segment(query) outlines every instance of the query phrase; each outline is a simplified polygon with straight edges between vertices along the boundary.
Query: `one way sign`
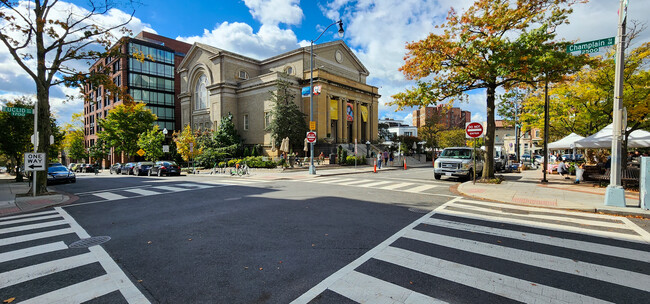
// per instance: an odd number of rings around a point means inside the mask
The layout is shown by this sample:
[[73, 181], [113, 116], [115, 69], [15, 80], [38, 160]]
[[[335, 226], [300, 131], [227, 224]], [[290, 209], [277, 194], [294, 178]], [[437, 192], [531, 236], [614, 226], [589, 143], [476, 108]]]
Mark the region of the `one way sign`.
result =
[[25, 162], [24, 160], [25, 167], [25, 171], [44, 171], [45, 169], [45, 153], [25, 153]]

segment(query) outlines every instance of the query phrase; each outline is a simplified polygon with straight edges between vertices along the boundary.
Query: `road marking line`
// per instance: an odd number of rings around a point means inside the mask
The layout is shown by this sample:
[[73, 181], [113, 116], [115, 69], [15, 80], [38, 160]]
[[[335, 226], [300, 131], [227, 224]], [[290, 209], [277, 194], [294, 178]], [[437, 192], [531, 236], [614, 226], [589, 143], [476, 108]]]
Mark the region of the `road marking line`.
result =
[[34, 229], [43, 228], [60, 225], [67, 224], [67, 222], [63, 220], [58, 220], [60, 221], [51, 221], [42, 223], [34, 224], [19, 226], [12, 227], [0, 229], [0, 234], [10, 233], [15, 232], [30, 230]]
[[366, 179], [362, 179], [360, 180], [356, 180], [344, 183], [341, 185], [347, 186], [351, 186], [357, 184], [361, 184], [365, 183], [372, 182], [372, 180]]
[[334, 283], [348, 274], [386, 248], [395, 241], [401, 237], [407, 232], [423, 222], [426, 219], [430, 217], [438, 210], [461, 199], [461, 197], [456, 197], [433, 210], [423, 216], [400, 230], [396, 233], [355, 260], [337, 271], [310, 289], [292, 302], [290, 304], [306, 304], [327, 289]]
[[650, 276], [617, 268], [579, 261], [575, 261], [571, 259], [513, 248], [476, 241], [416, 230], [413, 230], [406, 233], [404, 237], [441, 246], [510, 261], [534, 266], [564, 273], [586, 277], [643, 290], [648, 287], [647, 282], [650, 282]]
[[552, 303], [556, 302], [571, 303], [610, 303], [599, 299], [568, 291], [535, 283], [535, 282], [520, 279], [441, 259], [394, 247], [388, 247], [373, 258], [380, 260], [431, 275], [454, 282], [491, 293], [498, 291], [498, 295], [526, 303]]
[[128, 198], [128, 197], [113, 193], [109, 192], [102, 192], [98, 193], [94, 193], [93, 195], [108, 200], [115, 200], [124, 199]]
[[[512, 204], [489, 202], [477, 201], [464, 199], [459, 202], [466, 202], [474, 204], [487, 206], [492, 207], [506, 208], [537, 212], [551, 213], [570, 216], [569, 212], [565, 210], [561, 210], [549, 208], [532, 207]], [[620, 218], [614, 217], [609, 215], [590, 213], [577, 213], [576, 215], [583, 217], [591, 217], [597, 219], [620, 220]], [[575, 213], [574, 211], [570, 213]]]
[[3, 253], [0, 253], [0, 263], [41, 254], [47, 253], [60, 250], [68, 249], [68, 246], [62, 241], [52, 243], [16, 250]]
[[38, 216], [55, 213], [57, 212], [55, 211], [51, 210], [53, 211], [47, 211], [35, 213], [25, 214], [21, 215], [9, 216], [0, 218], [0, 222], [3, 222], [7, 220], [11, 220], [21, 218]]
[[534, 219], [542, 219], [560, 221], [570, 222], [578, 224], [610, 228], [615, 228], [628, 230], [635, 231], [627, 226], [622, 222], [617, 223], [598, 221], [586, 220], [569, 217], [564, 217], [544, 215], [532, 214], [523, 214], [513, 213], [491, 208], [483, 207], [472, 206], [461, 204], [456, 204], [452, 207], [476, 211], [486, 212], [494, 214], [513, 216], [513, 215]]
[[0, 289], [48, 275], [58, 272], [97, 262], [91, 252], [51, 261], [5, 272], [0, 274]]
[[444, 209], [446, 210], [440, 210], [436, 213], [468, 218], [472, 219], [485, 220], [501, 223], [517, 224], [519, 225], [540, 228], [551, 229], [556, 231], [560, 231], [585, 234], [594, 236], [625, 240], [640, 243], [646, 243], [641, 237], [636, 235], [613, 232], [577, 227], [546, 223], [527, 220], [513, 219], [501, 216], [477, 215], [470, 213]]
[[26, 222], [35, 221], [53, 218], [56, 218], [61, 217], [57, 214], [53, 214], [55, 215], [50, 215], [35, 217], [26, 218], [4, 221], [0, 222], [0, 226]]
[[646, 262], [650, 261], [650, 252], [641, 251], [637, 250], [583, 241], [575, 240], [517, 231], [483, 226], [432, 218], [424, 221], [424, 224], [441, 227], [449, 228], [458, 230], [484, 234], [509, 238], [527, 241], [577, 250], [618, 257]]
[[417, 292], [413, 291], [392, 283], [384, 281], [356, 271], [352, 271], [351, 273], [334, 283], [329, 289], [354, 301], [361, 303], [429, 303], [447, 303]]
[[[627, 218], [624, 217], [620, 219], [627, 225], [637, 232], [647, 243], [650, 243], [650, 232], [647, 231], [641, 228]], [[650, 261], [650, 259], [647, 260]]]
[[33, 240], [51, 237], [61, 235], [67, 234], [74, 233], [70, 228], [63, 228], [61, 229], [53, 230], [42, 232], [29, 234], [0, 239], [0, 246], [4, 246]]
[[330, 184], [343, 184], [348, 181], [353, 181], [356, 179], [344, 178], [340, 178], [342, 179], [334, 180], [322, 181], [319, 183]]
[[393, 190], [399, 188], [407, 187], [408, 186], [413, 185], [413, 183], [399, 183], [391, 185], [382, 187], [379, 189], [388, 190]]
[[301, 180], [299, 181], [309, 182], [313, 182], [322, 183], [328, 181], [335, 181], [339, 180], [339, 178], [325, 177], [316, 177], [318, 178], [307, 179]]
[[[147, 303], [151, 303], [146, 298], [134, 285], [110, 256], [101, 246], [92, 246], [89, 249], [102, 266], [113, 283], [116, 284], [122, 294], [129, 304]], [[55, 207], [62, 217], [68, 221], [71, 227], [81, 239], [91, 237], [67, 212], [60, 207]]]
[[166, 186], [156, 186], [152, 187], [155, 189], [159, 189], [173, 192], [177, 192], [189, 190], [190, 189], [178, 188], [180, 187]]
[[51, 303], [82, 303], [104, 295], [117, 290], [117, 287], [115, 283], [109, 275], [104, 275], [79, 283], [63, 288], [20, 302], [24, 304]]
[[372, 188], [377, 187], [378, 189], [380, 185], [383, 185], [393, 183], [392, 181], [382, 181], [374, 182], [374, 181], [367, 184], [359, 185], [357, 186], [359, 187]]
[[[95, 193], [98, 192], [106, 192], [107, 190], [114, 191], [119, 190], [134, 189], [146, 187], [152, 187], [152, 185], [146, 185], [142, 186], [133, 186], [129, 187], [117, 188], [108, 189], [91, 191], [78, 193], [75, 193], [76, 196], [82, 196]], [[149, 182], [153, 182], [151, 181], [146, 181]]]
[[125, 189], [127, 190], [122, 190], [124, 191], [140, 195], [141, 196], [145, 196], [161, 194], [163, 193], [159, 192], [143, 189]]
[[203, 189], [215, 187], [212, 185], [207, 185], [195, 183], [182, 183], [180, 184], [176, 184], [176, 186], [190, 187], [198, 189]]
[[417, 187], [405, 190], [402, 190], [402, 191], [414, 193], [419, 193], [432, 188], [439, 187], [436, 185], [422, 185]]

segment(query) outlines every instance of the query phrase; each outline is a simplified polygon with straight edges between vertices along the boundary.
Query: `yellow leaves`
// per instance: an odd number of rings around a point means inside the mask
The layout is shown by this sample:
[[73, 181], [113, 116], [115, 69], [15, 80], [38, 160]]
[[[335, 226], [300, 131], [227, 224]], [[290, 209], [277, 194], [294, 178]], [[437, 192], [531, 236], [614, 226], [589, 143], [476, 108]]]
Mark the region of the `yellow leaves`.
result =
[[5, 300], [3, 300], [3, 303], [11, 303], [17, 298], [13, 297]]
[[[177, 147], [177, 151], [185, 161], [189, 161], [190, 158], [202, 153], [202, 148], [197, 146], [196, 138], [189, 125], [187, 125], [180, 134], [174, 131], [173, 137]], [[193, 147], [191, 152], [190, 143]]]

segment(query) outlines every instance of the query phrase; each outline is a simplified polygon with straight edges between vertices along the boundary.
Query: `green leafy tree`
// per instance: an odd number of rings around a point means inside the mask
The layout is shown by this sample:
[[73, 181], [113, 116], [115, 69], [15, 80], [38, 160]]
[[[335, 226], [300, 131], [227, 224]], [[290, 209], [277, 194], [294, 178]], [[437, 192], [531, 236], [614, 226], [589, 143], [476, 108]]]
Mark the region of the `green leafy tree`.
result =
[[447, 130], [439, 132], [439, 144], [441, 148], [454, 147], [462, 147], [466, 146], [467, 141], [464, 129], [453, 129], [451, 130]]
[[105, 159], [106, 157], [110, 152], [110, 146], [106, 144], [106, 143], [103, 139], [99, 138], [95, 143], [95, 144], [89, 147], [88, 150], [88, 154], [89, 156], [93, 161], [98, 163]]
[[[197, 145], [197, 140], [196, 136], [188, 124], [183, 131], [179, 133], [175, 131], [172, 136], [173, 139], [176, 144], [177, 153], [181, 156], [184, 161], [188, 161], [193, 158], [202, 153], [202, 148]], [[194, 147], [191, 150], [190, 146]]]
[[278, 148], [284, 138], [289, 137], [290, 146], [296, 149], [303, 146], [307, 130], [306, 115], [301, 112], [296, 102], [294, 91], [289, 88], [289, 83], [284, 80], [277, 80], [277, 90], [270, 92], [273, 105], [271, 112], [271, 120], [266, 130], [270, 132], [273, 140]]
[[[11, 57], [35, 83], [38, 112], [39, 143], [38, 152], [50, 153], [49, 140], [52, 133], [49, 93], [51, 87], [61, 84], [81, 86], [88, 73], [83, 73], [74, 69], [74, 63], [82, 60], [93, 61], [106, 56], [116, 38], [112, 35], [129, 22], [131, 18], [120, 24], [114, 26], [104, 27], [95, 20], [110, 15], [116, 2], [107, 0], [98, 2], [90, 0], [87, 11], [66, 6], [66, 2], [41, 0], [31, 1], [2, 1], [0, 7], [0, 41]], [[37, 173], [37, 193], [45, 193], [47, 178], [45, 173]], [[107, 52], [99, 52], [97, 46], [105, 47]], [[116, 48], [111, 48], [116, 53], [120, 51]]]
[[[4, 133], [0, 138], [0, 152], [8, 156], [14, 166], [22, 166], [23, 157], [24, 153], [33, 151], [31, 140], [31, 135], [33, 135], [33, 115], [19, 116], [12, 116], [7, 112], [0, 112], [0, 129]], [[16, 107], [33, 109], [33, 101], [28, 97], [23, 96], [15, 99], [14, 101], [4, 101], [5, 105], [11, 107]], [[22, 176], [19, 174], [15, 175], [17, 180], [22, 180]]]
[[102, 140], [110, 146], [117, 152], [123, 152], [127, 155], [133, 155], [138, 149], [138, 139], [139, 135], [146, 131], [150, 130], [155, 120], [157, 120], [157, 116], [147, 109], [143, 103], [137, 103], [135, 104], [121, 104], [114, 107], [105, 118], [99, 120], [99, 126], [103, 129], [98, 134], [98, 138]]
[[400, 69], [408, 79], [418, 80], [416, 87], [395, 95], [392, 103], [401, 108], [409, 106], [424, 106], [448, 100], [463, 98], [466, 92], [482, 88], [487, 91], [486, 166], [482, 178], [492, 178], [494, 174], [495, 101], [497, 88], [510, 88], [522, 83], [534, 83], [540, 80], [540, 75], [544, 75], [544, 79], [554, 80], [561, 75], [578, 70], [585, 62], [585, 56], [575, 56], [566, 53], [565, 49], [569, 42], [555, 42], [555, 32], [548, 29], [567, 22], [571, 10], [570, 6], [578, 0], [520, 0], [515, 2], [507, 0], [478, 0], [461, 15], [452, 8], [449, 12], [446, 23], [441, 26], [443, 34], [431, 34], [423, 40], [407, 44], [406, 64]]
[[196, 161], [202, 166], [210, 167], [226, 158], [237, 156], [237, 152], [241, 150], [241, 138], [237, 131], [236, 131], [234, 123], [232, 121], [232, 116], [229, 112], [229, 115], [222, 117], [221, 121], [216, 131], [212, 132], [203, 132], [197, 136], [197, 143], [202, 149], [202, 153], [196, 157]]
[[159, 129], [159, 125], [154, 125], [152, 129], [141, 133], [137, 141], [138, 147], [145, 151], [144, 158], [150, 161], [154, 161], [161, 158], [163, 155], [162, 146], [164, 139], [164, 135]]
[[73, 161], [78, 161], [87, 158], [88, 156], [85, 146], [84, 140], [84, 136], [83, 113], [74, 113], [69, 123], [64, 124], [63, 128], [64, 136], [62, 145], [65, 152]]

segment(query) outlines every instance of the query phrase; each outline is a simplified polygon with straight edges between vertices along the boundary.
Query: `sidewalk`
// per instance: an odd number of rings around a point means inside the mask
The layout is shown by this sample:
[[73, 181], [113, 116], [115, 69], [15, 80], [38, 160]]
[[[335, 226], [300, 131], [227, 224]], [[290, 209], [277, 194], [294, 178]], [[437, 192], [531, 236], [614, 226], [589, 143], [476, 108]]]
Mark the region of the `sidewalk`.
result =
[[604, 198], [606, 189], [588, 182], [579, 184], [573, 184], [573, 179], [567, 180], [556, 174], [547, 175], [548, 184], [541, 184], [542, 172], [538, 170], [527, 170], [520, 173], [503, 174], [505, 180], [500, 184], [489, 184], [466, 182], [458, 186], [458, 192], [469, 197], [522, 205], [574, 210], [621, 215], [629, 215], [650, 218], [650, 211], [639, 208], [639, 193], [626, 191], [626, 203], [628, 208], [604, 206]]
[[29, 191], [29, 183], [25, 181], [19, 183], [15, 182], [15, 177], [8, 174], [0, 174], [0, 216], [22, 213], [57, 205], [67, 202], [70, 198], [69, 196], [62, 194], [56, 194], [33, 197], [34, 196], [21, 196]]

